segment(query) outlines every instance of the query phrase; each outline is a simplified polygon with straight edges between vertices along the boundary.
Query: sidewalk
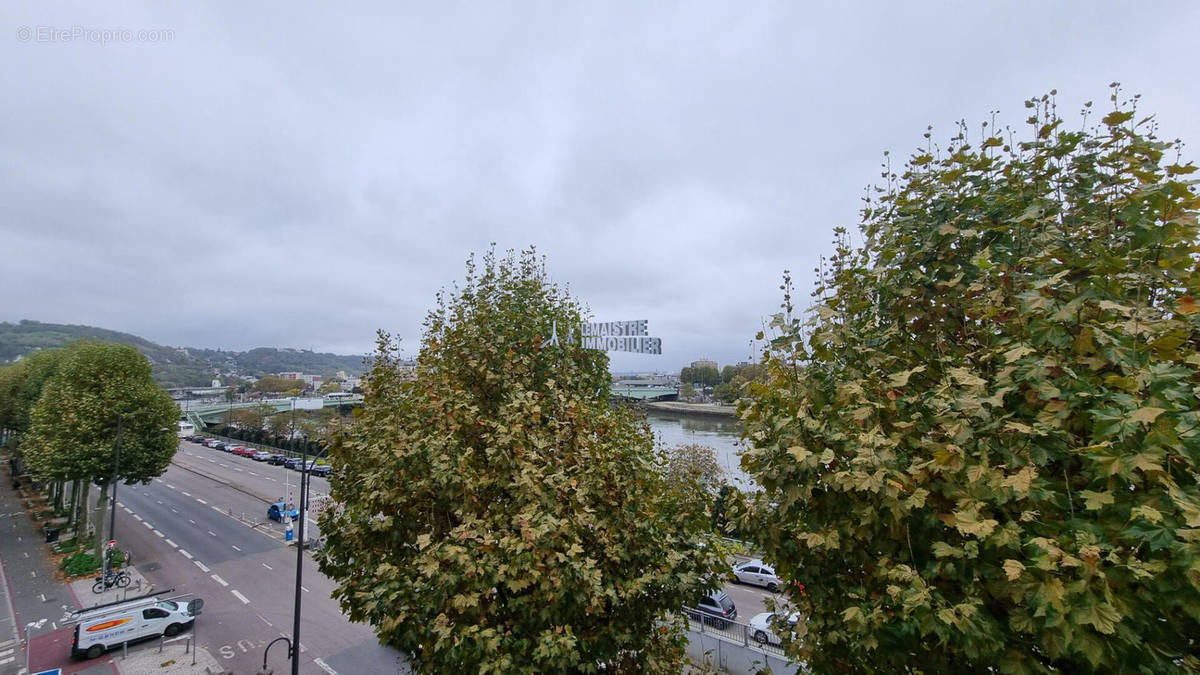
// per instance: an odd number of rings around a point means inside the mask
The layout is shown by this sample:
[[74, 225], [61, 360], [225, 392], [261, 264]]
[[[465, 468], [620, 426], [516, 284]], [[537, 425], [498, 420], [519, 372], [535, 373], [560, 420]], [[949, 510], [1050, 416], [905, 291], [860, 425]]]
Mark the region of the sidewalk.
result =
[[79, 607], [78, 601], [73, 597], [70, 587], [55, 578], [55, 570], [49, 558], [49, 550], [41, 531], [34, 526], [17, 491], [12, 486], [12, 479], [7, 462], [0, 462], [0, 533], [0, 562], [2, 566], [5, 601], [0, 602], [0, 644], [7, 645], [0, 650], [0, 675], [13, 675], [24, 670], [26, 661], [26, 629], [32, 638], [59, 628], [66, 613]]

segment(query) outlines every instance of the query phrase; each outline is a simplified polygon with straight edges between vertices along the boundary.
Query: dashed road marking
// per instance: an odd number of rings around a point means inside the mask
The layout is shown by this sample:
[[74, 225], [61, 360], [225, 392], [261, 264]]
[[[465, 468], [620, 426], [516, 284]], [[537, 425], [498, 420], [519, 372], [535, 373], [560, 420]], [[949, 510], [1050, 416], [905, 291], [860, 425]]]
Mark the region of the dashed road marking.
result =
[[273, 626], [274, 625], [268, 620], [260, 614], [257, 616], [265, 623], [269, 626]]
[[149, 529], [154, 529], [152, 525], [147, 521], [143, 521], [142, 524]]
[[178, 548], [178, 545], [170, 539], [168, 538], [164, 540], [166, 541], [165, 542], [173, 548]]
[[187, 497], [191, 497], [193, 496], [189, 493], [185, 491], [181, 491], [181, 495], [182, 494]]
[[195, 525], [197, 524], [195, 520], [189, 519], [188, 523]]
[[207, 505], [208, 503], [204, 500], [200, 498], [196, 498], [196, 501], [202, 504]]
[[143, 519], [140, 515], [134, 514], [133, 513], [133, 517], [138, 521], [143, 521]]
[[131, 509], [130, 509], [127, 507], [122, 507], [124, 511], [128, 513], [132, 513]]
[[166, 484], [166, 486], [170, 489], [177, 489], [174, 485], [170, 484]]
[[161, 505], [164, 503], [160, 500], [156, 500], [156, 504]]
[[196, 566], [200, 568], [203, 572], [207, 573], [211, 571], [206, 565], [199, 561], [193, 561]]
[[236, 590], [231, 590], [231, 593], [234, 595], [245, 604], [249, 604], [250, 602], [246, 597]]
[[306, 592], [310, 592], [309, 589], [308, 589], [302, 585], [301, 587], [302, 591]]
[[192, 555], [184, 549], [181, 549], [183, 548], [177, 550], [184, 556], [190, 560], [194, 559]]
[[320, 667], [330, 675], [338, 675], [336, 671], [325, 663], [319, 658], [317, 658], [312, 661]]
[[220, 584], [226, 588], [229, 584], [225, 580], [216, 574], [212, 574], [211, 577], [212, 579]]
[[153, 531], [155, 535], [159, 536], [161, 538], [166, 536], [160, 531], [156, 529], [153, 530]]
[[273, 568], [265, 563], [261, 563], [263, 567], [264, 567], [269, 570], [273, 570]]
[[179, 512], [177, 509], [171, 508], [171, 511], [176, 514], [180, 513]]
[[231, 545], [234, 550], [241, 552], [243, 550], [241, 549], [235, 545]]
[[215, 537], [217, 536], [216, 533], [210, 530], [208, 532], [211, 536]]
[[164, 481], [163, 480], [159, 478], [155, 478], [154, 481], [160, 483], [164, 483]]

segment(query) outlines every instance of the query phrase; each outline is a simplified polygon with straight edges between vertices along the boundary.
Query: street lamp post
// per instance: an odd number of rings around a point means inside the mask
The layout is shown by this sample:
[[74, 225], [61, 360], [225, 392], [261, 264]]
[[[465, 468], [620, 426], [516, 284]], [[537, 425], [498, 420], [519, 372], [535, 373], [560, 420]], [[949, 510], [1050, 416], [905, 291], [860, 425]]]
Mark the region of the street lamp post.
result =
[[307, 502], [307, 490], [309, 482], [307, 460], [307, 444], [303, 445], [302, 454], [299, 513], [299, 525], [297, 529], [297, 557], [295, 581], [295, 596], [292, 647], [291, 671], [292, 675], [299, 675], [300, 618], [301, 614], [302, 570], [304, 539], [304, 527], [306, 518]]
[[[109, 540], [115, 540], [116, 490], [117, 492], [120, 443], [124, 413], [117, 413], [117, 431], [114, 446], [114, 460], [113, 471], [111, 481], [112, 488], [111, 501], [111, 508]], [[100, 520], [100, 525], [102, 528], [102, 520]], [[110, 556], [105, 555], [106, 559]]]

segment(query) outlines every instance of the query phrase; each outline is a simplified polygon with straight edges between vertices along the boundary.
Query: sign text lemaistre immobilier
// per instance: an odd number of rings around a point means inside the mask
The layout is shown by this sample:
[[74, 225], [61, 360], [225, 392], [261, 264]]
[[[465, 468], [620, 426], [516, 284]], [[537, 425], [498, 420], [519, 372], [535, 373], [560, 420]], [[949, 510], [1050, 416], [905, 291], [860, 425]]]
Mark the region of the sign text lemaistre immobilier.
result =
[[649, 337], [647, 331], [648, 320], [634, 320], [630, 321], [594, 322], [585, 323], [580, 327], [581, 347], [609, 351], [621, 351], [638, 353], [661, 354], [661, 339], [657, 337]]

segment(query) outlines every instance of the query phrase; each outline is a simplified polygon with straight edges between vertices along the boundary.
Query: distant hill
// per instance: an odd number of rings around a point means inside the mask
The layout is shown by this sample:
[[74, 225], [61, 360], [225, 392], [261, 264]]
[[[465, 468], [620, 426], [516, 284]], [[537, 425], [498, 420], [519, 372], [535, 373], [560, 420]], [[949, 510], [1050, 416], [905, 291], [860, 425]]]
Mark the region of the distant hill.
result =
[[72, 340], [89, 339], [133, 345], [151, 361], [154, 378], [166, 387], [203, 386], [210, 384], [216, 373], [234, 371], [240, 374], [257, 376], [284, 371], [295, 371], [331, 377], [338, 371], [345, 371], [349, 375], [360, 375], [364, 370], [364, 355], [341, 355], [294, 349], [258, 348], [243, 352], [193, 348], [178, 348], [159, 345], [134, 335], [90, 326], [54, 324], [23, 320], [18, 323], [0, 322], [0, 364], [9, 363], [36, 350], [60, 347]]

